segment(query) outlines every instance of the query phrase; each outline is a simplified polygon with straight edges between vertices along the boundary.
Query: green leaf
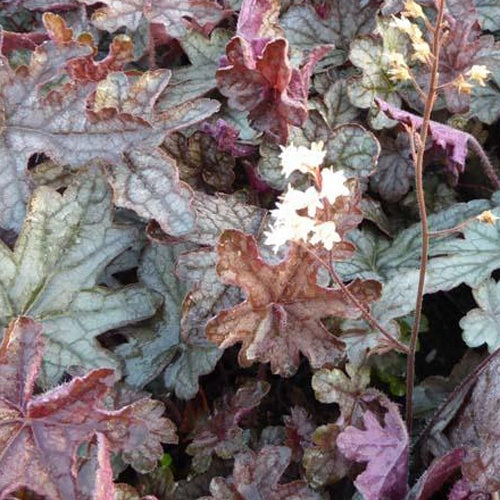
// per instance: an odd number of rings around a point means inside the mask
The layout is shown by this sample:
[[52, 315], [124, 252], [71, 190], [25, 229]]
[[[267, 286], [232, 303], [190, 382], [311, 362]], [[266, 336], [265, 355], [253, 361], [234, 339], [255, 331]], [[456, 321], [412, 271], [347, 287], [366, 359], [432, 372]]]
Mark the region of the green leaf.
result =
[[189, 248], [184, 244], [168, 246], [155, 244], [150, 244], [143, 253], [138, 270], [138, 276], [145, 285], [159, 294], [163, 297], [163, 306], [158, 315], [145, 326], [134, 330], [125, 331], [128, 342], [119, 346], [115, 351], [118, 356], [124, 360], [125, 368], [126, 382], [133, 387], [142, 387], [159, 375], [173, 358], [180, 340], [180, 325], [182, 304], [187, 291], [186, 285], [176, 277], [175, 272], [176, 260], [179, 254]]
[[470, 109], [468, 115], [476, 117], [485, 124], [492, 125], [500, 116], [500, 88], [493, 82], [487, 82], [484, 87], [478, 86], [474, 86], [471, 93], [471, 98]]
[[180, 42], [183, 49], [189, 59], [191, 65], [173, 69], [169, 84], [158, 100], [159, 108], [166, 109], [199, 97], [216, 88], [215, 74], [219, 64], [220, 57], [225, 54], [225, 48], [231, 37], [228, 31], [221, 29], [217, 29], [212, 32], [211, 36], [207, 37], [198, 31], [190, 30]]
[[111, 222], [111, 196], [101, 172], [95, 168], [77, 176], [75, 183], [69, 186], [62, 196], [54, 190], [44, 187], [38, 189], [30, 201], [26, 220], [13, 251], [0, 242], [0, 324], [5, 325], [16, 316], [27, 315], [43, 324], [46, 341], [41, 377], [43, 385], [54, 385], [70, 365], [80, 365], [87, 369], [107, 367], [117, 369], [119, 365], [115, 357], [99, 345], [96, 337], [105, 332], [152, 316], [159, 304], [159, 298], [144, 287], [136, 285], [118, 289], [112, 289], [96, 286], [97, 281], [108, 263], [134, 243], [137, 236], [135, 229], [113, 226]]
[[[421, 245], [421, 228], [419, 222], [402, 231], [391, 241], [384, 237], [378, 236], [366, 229], [350, 231], [349, 238], [357, 248], [355, 254], [347, 261], [336, 263], [336, 267], [346, 281], [356, 277], [377, 279], [384, 282], [396, 275], [401, 274], [409, 270], [419, 268]], [[431, 231], [440, 231], [454, 227], [492, 207], [492, 203], [487, 200], [474, 200], [467, 203], [458, 203], [443, 211], [429, 216], [429, 227]], [[431, 254], [436, 255], [442, 254], [441, 247], [448, 242], [461, 242], [450, 237], [444, 240], [431, 239]], [[471, 226], [477, 223], [471, 222]], [[459, 275], [461, 271], [457, 271]]]
[[500, 282], [496, 282], [492, 279], [488, 279], [473, 290], [473, 295], [479, 307], [468, 312], [467, 315], [460, 320], [460, 326], [463, 330], [463, 338], [465, 343], [470, 347], [477, 347], [487, 343], [489, 352], [493, 352], [500, 347]]
[[335, 128], [328, 137], [325, 146], [326, 151], [325, 162], [327, 166], [332, 165], [335, 170], [344, 170], [346, 177], [354, 177], [366, 182], [367, 177], [372, 173], [375, 168], [380, 152], [380, 145], [375, 136], [360, 125], [350, 124], [346, 124]]
[[[434, 290], [450, 290], [463, 282], [473, 288], [478, 287], [482, 281], [489, 277], [492, 272], [500, 267], [500, 226], [497, 222], [492, 224], [473, 219], [463, 230], [463, 238], [450, 239], [439, 242], [432, 248], [430, 254], [438, 256], [430, 260], [428, 268], [428, 278]], [[491, 211], [494, 216], [500, 217], [500, 207]]]
[[494, 31], [500, 30], [500, 5], [498, 0], [474, 0], [475, 5], [480, 23], [483, 30]]
[[339, 79], [334, 82], [331, 82], [321, 98], [311, 100], [310, 105], [319, 111], [330, 128], [356, 121], [356, 119], [359, 115], [359, 109], [350, 103], [348, 95], [348, 81], [345, 79]]

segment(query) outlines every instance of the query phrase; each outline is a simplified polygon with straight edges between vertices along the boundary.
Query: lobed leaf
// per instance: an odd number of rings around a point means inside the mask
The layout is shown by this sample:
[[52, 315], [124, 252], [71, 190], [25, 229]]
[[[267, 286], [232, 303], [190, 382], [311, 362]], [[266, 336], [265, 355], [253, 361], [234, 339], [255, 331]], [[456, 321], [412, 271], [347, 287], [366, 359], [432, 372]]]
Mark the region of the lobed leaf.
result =
[[409, 439], [405, 425], [400, 416], [397, 406], [388, 400], [381, 400], [381, 404], [387, 409], [383, 422], [379, 422], [376, 416], [368, 409], [363, 414], [364, 430], [349, 425], [337, 438], [337, 446], [346, 457], [357, 462], [362, 462], [367, 464], [365, 471], [358, 475], [354, 483], [358, 490], [367, 500], [383, 498], [396, 499], [404, 498], [407, 488], [408, 460]]
[[[287, 258], [274, 266], [262, 261], [254, 237], [234, 230], [227, 230], [222, 234], [217, 248], [218, 256], [217, 273], [224, 283], [238, 286], [245, 292], [246, 300], [231, 309], [221, 312], [207, 324], [206, 331], [207, 337], [223, 349], [240, 342], [243, 344], [238, 357], [241, 366], [246, 367], [257, 361], [271, 364], [271, 372], [285, 376], [292, 376], [297, 370], [300, 351], [308, 358], [312, 367], [319, 368], [328, 363], [334, 363], [340, 357], [343, 347], [342, 342], [326, 330], [320, 320], [326, 316], [345, 317], [357, 317], [360, 311], [348, 301], [340, 290], [326, 288], [316, 285], [317, 261], [294, 244]], [[379, 283], [372, 281], [363, 282], [356, 280], [348, 286], [361, 302], [368, 304], [380, 295]]]
[[121, 451], [125, 460], [134, 465], [138, 471], [145, 472], [152, 469], [163, 453], [160, 442], [177, 442], [174, 423], [162, 417], [163, 405], [156, 401], [143, 399], [115, 411], [106, 410], [100, 405], [113, 382], [113, 371], [108, 369], [97, 369], [58, 387], [49, 392], [33, 396], [34, 383], [42, 360], [43, 343], [41, 326], [28, 318], [22, 317], [9, 324], [0, 348], [0, 441], [2, 448], [0, 459], [0, 494], [4, 496], [24, 485], [39, 494], [55, 499], [80, 499], [78, 480], [75, 473], [77, 448], [81, 445], [89, 442], [97, 432], [101, 434], [108, 440], [111, 451]]
[[159, 297], [142, 286], [135, 285], [124, 288], [112, 289], [96, 286], [104, 267], [114, 258], [134, 243], [137, 234], [133, 229], [112, 226], [111, 196], [102, 174], [96, 168], [80, 174], [61, 197], [55, 190], [43, 187], [36, 192], [30, 203], [27, 217], [13, 251], [0, 242], [0, 323], [3, 327], [16, 316], [29, 315], [42, 323], [45, 329], [46, 341], [41, 377], [45, 385], [54, 385], [69, 366], [78, 365], [88, 368], [119, 367], [115, 357], [99, 345], [95, 337], [109, 330], [150, 317], [159, 305]]

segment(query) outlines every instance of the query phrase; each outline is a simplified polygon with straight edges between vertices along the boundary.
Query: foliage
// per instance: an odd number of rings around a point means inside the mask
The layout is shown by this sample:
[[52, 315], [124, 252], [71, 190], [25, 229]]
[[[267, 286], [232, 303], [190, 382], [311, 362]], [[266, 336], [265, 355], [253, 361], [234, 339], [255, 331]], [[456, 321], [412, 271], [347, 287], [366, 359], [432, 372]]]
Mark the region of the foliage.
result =
[[[457, 498], [491, 496], [500, 489], [498, 439], [500, 212], [497, 139], [500, 123], [500, 0], [446, 0], [440, 30], [433, 29], [443, 0], [158, 0], [0, 0], [0, 485], [0, 498], [258, 498], [350, 498], [354, 489], [367, 500], [389, 498], [422, 500], [435, 494]], [[418, 347], [415, 382], [404, 388], [404, 366]], [[406, 413], [391, 399], [407, 390]], [[421, 295], [425, 325], [419, 326]]]

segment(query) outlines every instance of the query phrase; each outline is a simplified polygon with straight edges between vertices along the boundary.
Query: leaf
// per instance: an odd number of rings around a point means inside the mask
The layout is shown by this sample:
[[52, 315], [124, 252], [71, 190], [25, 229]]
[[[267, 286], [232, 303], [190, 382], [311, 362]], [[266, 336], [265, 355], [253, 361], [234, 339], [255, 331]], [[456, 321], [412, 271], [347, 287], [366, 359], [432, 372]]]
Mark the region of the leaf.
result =
[[[421, 249], [421, 228], [419, 224], [414, 224], [400, 232], [392, 241], [377, 235], [368, 229], [356, 230], [349, 233], [349, 240], [355, 244], [357, 250], [353, 256], [347, 261], [336, 263], [336, 268], [346, 281], [357, 277], [378, 279], [384, 282], [388, 279], [414, 269], [418, 269]], [[474, 221], [468, 221], [485, 211], [493, 208], [494, 204], [487, 200], [473, 200], [467, 203], [457, 203], [446, 209], [429, 216], [429, 227], [432, 232], [444, 231], [460, 225], [467, 221], [469, 225], [475, 225]], [[447, 237], [432, 239], [430, 246], [432, 255], [439, 256], [441, 245], [450, 240], [454, 240], [453, 232]], [[440, 289], [438, 280], [433, 288]], [[432, 257], [432, 261], [439, 257]], [[435, 278], [439, 279], [437, 273]]]
[[364, 431], [350, 425], [337, 437], [337, 446], [346, 457], [357, 462], [367, 463], [365, 471], [358, 475], [354, 483], [359, 492], [368, 500], [383, 498], [398, 500], [404, 497], [407, 490], [408, 460], [409, 439], [404, 422], [402, 420], [396, 405], [387, 399], [380, 399], [381, 404], [388, 410], [381, 423], [371, 410], [367, 409], [363, 415]]
[[491, 31], [495, 31], [500, 30], [500, 5], [494, 0], [474, 0], [475, 5], [480, 23], [483, 30]]
[[303, 407], [295, 406], [290, 409], [290, 415], [283, 416], [283, 421], [285, 425], [285, 437], [284, 444], [292, 450], [292, 461], [297, 462], [301, 462], [305, 448], [309, 447], [312, 443], [312, 437], [315, 427], [311, 417]]
[[200, 131], [193, 133], [189, 138], [180, 133], [170, 134], [163, 143], [163, 147], [168, 151], [169, 155], [176, 159], [180, 177], [193, 188], [202, 190], [209, 189], [229, 192], [235, 178], [234, 170], [235, 166], [235, 158], [230, 154], [219, 150], [215, 139]]
[[[150, 23], [160, 24], [164, 26], [169, 36], [177, 38], [183, 36], [186, 31], [187, 21], [194, 21], [200, 26], [214, 26], [231, 12], [222, 9], [217, 3], [210, 0], [157, 0], [152, 4], [142, 0], [104, 0], [105, 7], [98, 8], [92, 15], [92, 22], [99, 29], [114, 32], [123, 26], [133, 31], [137, 30], [142, 19], [146, 19]], [[77, 0], [81, 3], [88, 5], [95, 4], [94, 0]]]
[[460, 467], [465, 453], [463, 448], [458, 448], [449, 452], [442, 456], [435, 459], [411, 490], [407, 498], [409, 500], [426, 500], [432, 497], [432, 495], [441, 491], [444, 484], [449, 478], [453, 476]]
[[329, 484], [333, 484], [347, 475], [350, 465], [348, 461], [340, 452], [337, 446], [337, 438], [343, 428], [336, 424], [328, 424], [317, 427], [313, 435], [313, 440], [314, 446], [307, 448], [304, 453], [303, 464], [309, 484], [313, 487], [317, 488]]
[[406, 133], [399, 133], [395, 139], [385, 136], [381, 142], [382, 149], [377, 166], [376, 171], [371, 178], [370, 185], [385, 200], [389, 202], [397, 202], [409, 191], [411, 181], [414, 177], [414, 167], [409, 146], [408, 137]]
[[461, 319], [459, 324], [463, 331], [462, 335], [465, 343], [470, 347], [477, 347], [483, 344], [487, 343], [489, 352], [493, 352], [500, 347], [500, 330], [498, 325], [500, 324], [500, 306], [498, 302], [500, 297], [500, 285], [492, 279], [488, 279], [472, 291], [479, 308], [470, 311]]
[[[431, 254], [438, 256], [431, 259], [428, 271], [429, 279], [435, 290], [449, 290], [463, 283], [475, 288], [490, 276], [491, 272], [498, 268], [498, 254], [500, 234], [500, 226], [496, 223], [490, 224], [477, 220], [473, 220], [462, 230], [463, 238], [447, 240], [437, 243]], [[500, 209], [496, 208], [491, 211], [494, 216], [500, 216]]]
[[192, 442], [186, 447], [186, 452], [193, 457], [193, 468], [198, 473], [204, 472], [210, 465], [212, 455], [215, 454], [221, 458], [226, 460], [231, 458], [240, 451], [244, 451], [249, 437], [239, 425], [240, 421], [254, 409], [269, 392], [270, 386], [267, 382], [256, 381], [241, 387], [231, 398], [227, 396], [214, 405], [214, 409], [207, 419], [198, 419], [195, 428], [189, 437]]
[[500, 448], [498, 433], [500, 426], [498, 375], [500, 368], [500, 357], [497, 350], [497, 355], [492, 358], [486, 369], [482, 372], [473, 389], [470, 398], [463, 404], [459, 413], [456, 417], [449, 432], [449, 438], [453, 447], [465, 446], [466, 452], [462, 466], [462, 474], [471, 485], [471, 489], [475, 489], [490, 493], [497, 491], [500, 487], [500, 466], [498, 459]]
[[112, 289], [96, 286], [99, 277], [107, 264], [132, 244], [137, 236], [133, 229], [112, 226], [111, 196], [102, 174], [96, 168], [80, 174], [61, 196], [54, 190], [43, 187], [36, 192], [30, 203], [27, 218], [13, 251], [0, 242], [0, 324], [5, 325], [18, 315], [29, 315], [43, 324], [46, 337], [45, 355], [41, 375], [44, 385], [54, 385], [69, 366], [78, 365], [88, 368], [99, 367], [118, 367], [116, 358], [98, 344], [96, 337], [109, 330], [151, 317], [160, 303], [158, 297], [143, 286], [135, 285], [124, 288]]
[[295, 44], [306, 45], [309, 40], [313, 43], [332, 43], [337, 47], [347, 52], [351, 43], [357, 36], [371, 33], [375, 27], [377, 12], [382, 2], [381, 0], [354, 0], [350, 2], [344, 2], [340, 0], [334, 0], [325, 6], [324, 12], [321, 18], [315, 11], [312, 6], [291, 6], [282, 17], [281, 23], [290, 42]]
[[322, 369], [314, 373], [311, 383], [317, 400], [324, 403], [337, 403], [344, 418], [349, 421], [359, 397], [370, 382], [370, 369], [366, 367], [357, 368], [351, 364], [347, 364], [345, 368], [346, 373], [337, 368], [331, 369]]
[[145, 219], [155, 219], [163, 231], [174, 236], [181, 236], [187, 234], [193, 229], [195, 222], [195, 214], [191, 206], [192, 191], [185, 184], [180, 181], [175, 162], [172, 158], [158, 149], [152, 150], [135, 150], [123, 155], [123, 161], [110, 170], [110, 181], [115, 193], [115, 203], [119, 206], [129, 208]]
[[215, 75], [219, 65], [219, 59], [225, 52], [225, 48], [230, 39], [230, 33], [222, 29], [215, 29], [209, 38], [196, 30], [189, 30], [180, 41], [181, 45], [191, 64], [187, 66], [172, 69], [172, 76], [167, 87], [158, 99], [158, 109], [168, 109], [204, 95], [211, 90], [215, 89], [217, 85]]
[[355, 39], [352, 43], [349, 54], [350, 61], [362, 70], [362, 76], [352, 78], [349, 82], [348, 93], [351, 103], [362, 109], [372, 108], [369, 120], [373, 128], [380, 129], [393, 126], [394, 122], [390, 120], [380, 111], [373, 107], [376, 98], [382, 98], [397, 107], [401, 105], [401, 99], [395, 90], [395, 86], [388, 77], [387, 70], [383, 55], [387, 50], [385, 42], [373, 36], [367, 36]]
[[360, 125], [350, 124], [345, 124], [334, 129], [327, 139], [325, 147], [326, 151], [325, 161], [327, 165], [333, 165], [336, 170], [344, 170], [346, 177], [356, 177], [363, 181], [374, 171], [380, 152], [380, 145], [375, 136]]
[[[297, 371], [300, 352], [308, 358], [313, 368], [319, 368], [328, 363], [335, 363], [343, 347], [342, 342], [327, 331], [320, 321], [325, 316], [356, 317], [360, 314], [358, 309], [347, 302], [341, 291], [322, 287], [316, 284], [317, 261], [294, 244], [287, 258], [274, 266], [267, 264], [260, 256], [255, 239], [251, 236], [235, 230], [224, 231], [220, 238], [217, 249], [218, 257], [217, 272], [222, 282], [241, 287], [248, 299], [231, 309], [221, 312], [206, 325], [207, 338], [223, 349], [240, 342], [243, 344], [238, 359], [241, 367], [248, 367], [256, 361], [264, 363], [270, 362], [272, 372], [287, 377], [293, 375]], [[380, 292], [379, 283], [354, 281], [349, 286], [352, 293], [364, 303], [369, 303], [378, 297]]]
[[286, 39], [280, 38], [268, 41], [261, 49], [255, 50], [251, 43], [244, 38], [237, 36], [231, 40], [226, 49], [226, 57], [216, 74], [217, 84], [221, 93], [228, 98], [228, 104], [232, 109], [249, 111], [249, 121], [256, 130], [269, 133], [276, 142], [287, 143], [289, 125], [301, 126], [307, 118], [307, 102], [310, 74], [314, 65], [329, 51], [329, 47], [320, 46], [315, 49], [301, 69], [293, 68], [288, 57], [288, 43]]
[[262, 38], [273, 38], [282, 35], [281, 29], [277, 26], [278, 18], [280, 11], [280, 0], [243, 0], [242, 2], [237, 24], [237, 34], [248, 40]]
[[[310, 147], [311, 142], [322, 140], [325, 144], [324, 148], [326, 152], [324, 166], [332, 166], [336, 170], [343, 170], [347, 178], [354, 177], [366, 183], [366, 178], [374, 171], [380, 151], [380, 146], [375, 136], [363, 127], [356, 124], [345, 124], [330, 130], [319, 113], [310, 112], [310, 117], [303, 128], [292, 127], [290, 141], [297, 146]], [[260, 149], [261, 158], [259, 162], [259, 174], [274, 188], [284, 190], [289, 181], [283, 174], [279, 156], [282, 151], [274, 145], [263, 142]]]
[[78, 486], [75, 473], [77, 448], [82, 444], [89, 442], [95, 433], [102, 433], [108, 441], [112, 451], [121, 451], [125, 460], [141, 472], [151, 470], [162, 454], [161, 442], [177, 443], [174, 424], [161, 416], [164, 408], [160, 402], [143, 399], [117, 410], [111, 411], [100, 406], [113, 381], [113, 371], [108, 369], [95, 370], [62, 385], [49, 392], [33, 396], [34, 385], [42, 358], [43, 343], [41, 326], [29, 318], [21, 317], [9, 325], [0, 348], [0, 413], [2, 417], [0, 437], [2, 452], [0, 459], [0, 492], [5, 495], [24, 485], [40, 494], [55, 499], [79, 499]]
[[323, 94], [320, 99], [310, 101], [310, 104], [316, 108], [322, 115], [328, 126], [332, 129], [338, 126], [356, 121], [359, 115], [359, 109], [352, 105], [348, 96], [348, 81], [345, 79], [339, 79], [331, 83]]
[[[465, 170], [465, 164], [469, 143], [478, 141], [470, 134], [431, 120], [429, 126], [430, 138], [434, 147], [444, 152], [447, 164], [447, 169], [456, 184], [459, 174]], [[409, 112], [403, 111], [380, 99], [376, 99], [377, 106], [390, 117], [412, 128], [419, 133], [423, 122], [422, 118]]]
[[283, 500], [293, 498], [298, 498], [306, 500], [320, 500], [320, 495], [308, 488], [307, 482], [299, 480], [284, 484], [278, 482], [291, 461], [291, 452], [289, 448], [282, 446], [264, 446], [258, 454], [250, 450], [245, 453], [241, 453], [236, 456], [233, 473], [228, 479], [217, 477], [213, 479], [210, 484], [211, 499], [218, 500], [225, 500], [229, 498], [241, 498], [248, 500], [258, 497], [273, 500]]
[[135, 330], [123, 331], [128, 341], [115, 349], [116, 354], [125, 362], [125, 379], [128, 384], [134, 387], [143, 387], [160, 374], [174, 357], [177, 347], [180, 342], [180, 327], [182, 303], [187, 292], [187, 286], [175, 276], [176, 260], [179, 254], [188, 248], [184, 244], [168, 246], [151, 244], [143, 252], [138, 269], [138, 277], [148, 288], [161, 295], [163, 299], [163, 304], [160, 315], [149, 321], [147, 326]]
[[219, 298], [217, 292], [210, 296], [211, 289], [206, 285], [202, 292], [208, 296], [200, 296], [198, 290], [188, 293], [188, 288], [182, 277], [177, 276], [175, 268], [179, 255], [190, 247], [184, 244], [169, 246], [153, 244], [144, 252], [139, 269], [139, 277], [150, 288], [163, 296], [164, 300], [162, 313], [145, 328], [127, 333], [128, 343], [118, 347], [116, 351], [125, 361], [127, 378], [127, 382], [136, 387], [142, 387], [164, 371], [163, 376], [166, 387], [175, 391], [177, 398], [188, 399], [194, 397], [198, 391], [198, 380], [200, 376], [211, 372], [222, 353], [213, 343], [207, 341], [204, 335], [204, 329], [207, 319], [213, 315], [214, 302]]

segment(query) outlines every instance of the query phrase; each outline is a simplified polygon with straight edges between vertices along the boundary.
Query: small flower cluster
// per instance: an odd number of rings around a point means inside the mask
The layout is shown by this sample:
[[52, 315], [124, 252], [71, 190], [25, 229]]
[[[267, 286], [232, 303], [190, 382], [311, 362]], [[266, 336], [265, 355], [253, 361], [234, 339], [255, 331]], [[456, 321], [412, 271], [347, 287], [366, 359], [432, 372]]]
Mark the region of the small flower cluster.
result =
[[315, 185], [308, 187], [304, 192], [289, 185], [287, 190], [281, 197], [276, 209], [271, 211], [274, 221], [266, 235], [265, 244], [273, 246], [276, 253], [282, 245], [290, 241], [300, 241], [307, 242], [313, 245], [320, 244], [328, 250], [332, 250], [334, 243], [341, 241], [334, 222], [330, 220], [323, 220], [338, 197], [350, 195], [350, 191], [344, 184], [347, 180], [342, 171], [334, 172], [332, 168], [320, 168], [327, 152], [323, 150], [323, 142], [312, 143], [310, 149], [303, 146], [296, 147], [292, 144], [282, 150], [280, 157], [283, 173], [288, 177], [296, 170], [309, 175], [314, 179]]
[[[407, 35], [411, 42], [413, 51], [411, 58], [414, 61], [429, 65], [433, 57], [429, 44], [425, 40], [423, 34], [419, 26], [415, 22], [411, 22], [410, 19], [422, 19], [425, 25], [428, 26], [429, 22], [421, 6], [413, 0], [406, 0], [404, 3], [404, 9], [401, 13], [401, 17], [392, 16], [392, 20], [390, 26]], [[450, 85], [455, 86], [459, 93], [470, 93], [475, 84], [485, 87], [485, 82], [492, 73], [483, 65], [473, 65], [470, 70], [464, 74], [460, 74]], [[390, 79], [394, 82], [402, 82], [410, 80], [414, 80], [410, 69], [402, 53], [393, 51], [385, 53], [383, 56], [386, 63], [389, 68], [387, 71]]]

